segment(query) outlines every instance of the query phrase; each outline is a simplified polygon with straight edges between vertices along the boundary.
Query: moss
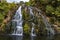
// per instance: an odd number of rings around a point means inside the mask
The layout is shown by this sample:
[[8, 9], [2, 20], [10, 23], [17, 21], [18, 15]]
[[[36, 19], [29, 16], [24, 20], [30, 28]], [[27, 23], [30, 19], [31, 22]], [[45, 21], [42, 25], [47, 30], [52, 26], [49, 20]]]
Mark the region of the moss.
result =
[[29, 34], [30, 32], [30, 27], [29, 23], [26, 22], [24, 25], [24, 33], [25, 33]]

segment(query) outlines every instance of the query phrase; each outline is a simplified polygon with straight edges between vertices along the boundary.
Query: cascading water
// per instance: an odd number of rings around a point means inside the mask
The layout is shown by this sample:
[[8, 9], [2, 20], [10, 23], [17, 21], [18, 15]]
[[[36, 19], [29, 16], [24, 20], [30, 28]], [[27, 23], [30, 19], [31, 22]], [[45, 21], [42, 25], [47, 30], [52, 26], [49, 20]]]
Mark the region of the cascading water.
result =
[[53, 34], [54, 35], [55, 34], [54, 30], [48, 22], [45, 16], [43, 16], [40, 12], [39, 15], [41, 15], [43, 19], [44, 24], [45, 23], [47, 31], [48, 36], [49, 35]]
[[35, 9], [39, 12], [39, 14], [43, 19], [44, 24], [46, 25], [47, 33], [48, 35], [53, 34], [54, 36], [55, 32], [54, 30], [48, 22], [45, 16], [43, 16], [40, 12], [42, 11], [36, 8], [32, 7], [30, 8]]
[[[35, 30], [34, 27], [35, 24], [32, 22], [32, 27], [31, 32], [31, 36], [36, 36], [35, 32], [33, 31]], [[31, 8], [29, 6], [30, 14], [33, 18], [31, 20], [35, 19], [34, 18], [34, 15]]]
[[31, 36], [36, 36], [34, 26], [36, 24], [32, 23], [32, 25]]
[[[23, 30], [22, 23], [23, 23], [21, 11], [21, 6], [20, 6], [15, 15], [13, 20], [12, 21], [16, 22], [16, 27], [13, 33], [11, 34], [14, 35], [23, 35]], [[43, 16], [39, 11], [39, 15], [42, 16], [43, 20], [43, 22], [44, 22], [46, 26], [47, 32], [48, 35], [53, 34], [54, 34], [54, 31], [51, 26], [46, 19], [45, 16]], [[31, 36], [36, 36], [36, 34], [34, 32], [35, 28], [34, 30], [34, 25], [36, 25], [32, 22], [30, 23], [32, 23]], [[32, 8], [30, 7], [28, 7], [30, 11], [30, 16], [32, 17], [31, 21], [32, 20], [34, 19], [34, 15], [32, 11]], [[37, 8], [37, 10], [38, 10], [38, 9]]]
[[19, 36], [23, 35], [23, 30], [22, 23], [23, 23], [21, 11], [21, 5], [16, 12], [16, 13], [13, 20], [12, 21], [12, 22], [16, 22], [16, 28], [15, 28], [13, 33], [11, 34], [14, 35], [19, 35]]

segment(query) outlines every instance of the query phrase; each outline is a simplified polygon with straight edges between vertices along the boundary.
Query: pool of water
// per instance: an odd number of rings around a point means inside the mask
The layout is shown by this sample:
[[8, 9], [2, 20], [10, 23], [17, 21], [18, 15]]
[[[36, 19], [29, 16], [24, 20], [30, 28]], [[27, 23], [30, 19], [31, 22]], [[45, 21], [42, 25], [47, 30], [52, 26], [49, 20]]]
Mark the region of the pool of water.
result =
[[18, 36], [14, 35], [16, 36], [10, 36], [4, 35], [2, 36], [1, 34], [0, 39], [1, 40], [60, 40], [60, 35], [51, 36], [53, 35], [49, 36], [34, 36], [36, 37], [28, 36]]

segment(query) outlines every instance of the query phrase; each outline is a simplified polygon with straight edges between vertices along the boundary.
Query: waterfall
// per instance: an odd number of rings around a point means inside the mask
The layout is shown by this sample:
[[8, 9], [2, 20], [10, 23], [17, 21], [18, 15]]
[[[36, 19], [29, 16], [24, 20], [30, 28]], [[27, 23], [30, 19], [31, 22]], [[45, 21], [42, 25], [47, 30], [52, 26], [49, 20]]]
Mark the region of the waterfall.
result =
[[[36, 36], [34, 29], [35, 31], [34, 26], [35, 25], [32, 21], [31, 23], [32, 23], [31, 35], [32, 36]], [[34, 19], [34, 15], [31, 8], [29, 6], [30, 14], [33, 18], [29, 20], [33, 20]]]
[[31, 34], [32, 36], [36, 35], [34, 33], [34, 27], [32, 27]]
[[32, 23], [31, 35], [32, 36], [36, 36], [34, 26], [36, 24]]
[[48, 21], [45, 16], [43, 16], [40, 12], [39, 15], [41, 15], [43, 19], [44, 24], [46, 25], [47, 33], [49, 35], [54, 35], [55, 34], [54, 30], [48, 22]]
[[16, 22], [16, 26], [13, 33], [11, 34], [14, 35], [21, 35], [19, 36], [23, 35], [23, 30], [22, 23], [23, 23], [21, 11], [21, 5], [16, 12], [13, 20], [12, 21], [12, 22]]
[[[15, 21], [15, 26], [16, 26], [12, 34], [13, 35], [23, 35], [23, 29], [22, 25], [23, 21], [22, 19], [21, 8], [23, 6], [20, 6], [16, 12], [14, 17], [13, 18], [12, 22], [14, 23]], [[47, 33], [48, 35], [52, 34], [56, 34], [54, 32], [54, 30], [48, 22], [46, 18], [45, 19], [45, 15], [44, 17], [40, 12], [41, 12], [40, 10], [39, 14], [43, 19], [44, 24], [46, 25]], [[36, 36], [35, 30], [34, 27], [35, 25], [32, 21], [31, 23], [32, 27], [30, 36], [31, 35], [32, 36]], [[32, 17], [29, 21], [33, 20], [35, 15], [33, 14], [32, 9], [33, 8], [29, 7], [28, 8], [30, 11], [30, 16]], [[37, 8], [37, 10], [38, 10], [38, 9]]]
[[[34, 7], [30, 7], [33, 9], [37, 10], [39, 13], [39, 14], [43, 19], [44, 24], [46, 25], [47, 33], [48, 35], [52, 35], [50, 34], [54, 35], [55, 33], [55, 31], [54, 30], [48, 22], [48, 21], [45, 16], [41, 14], [41, 10], [38, 9]], [[31, 11], [31, 13], [32, 13], [32, 12]]]

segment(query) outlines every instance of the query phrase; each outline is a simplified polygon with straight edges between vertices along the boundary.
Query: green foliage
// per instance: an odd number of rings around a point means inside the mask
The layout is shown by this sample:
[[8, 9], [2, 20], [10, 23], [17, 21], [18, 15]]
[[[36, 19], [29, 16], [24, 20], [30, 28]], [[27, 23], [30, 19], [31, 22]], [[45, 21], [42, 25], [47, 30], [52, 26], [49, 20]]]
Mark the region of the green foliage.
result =
[[53, 0], [40, 0], [41, 4], [47, 4]]
[[56, 0], [59, 1], [60, 1], [60, 0]]
[[23, 0], [22, 2], [21, 0], [19, 4], [20, 5], [24, 4]]
[[12, 11], [14, 7], [15, 9], [16, 4], [12, 3], [10, 4], [6, 2], [1, 2], [0, 5], [0, 20], [3, 20], [6, 14], [7, 15], [9, 11], [10, 9]]
[[30, 27], [29, 23], [25, 23], [24, 28], [24, 33], [29, 34], [30, 32]]
[[28, 6], [30, 6], [30, 2], [26, 2], [24, 3]]
[[58, 16], [60, 16], [60, 7], [59, 5], [56, 9], [55, 14]]
[[[14, 3], [8, 3], [5, 1], [1, 2], [0, 3], [0, 31], [4, 32], [2, 33], [6, 33], [8, 32], [4, 29], [8, 28], [4, 22], [3, 21], [5, 20], [5, 16], [7, 16], [10, 11], [11, 13], [14, 12], [14, 11], [17, 7], [18, 6]], [[4, 26], [1, 26], [2, 25]]]
[[55, 15], [60, 16], [60, 12], [59, 11], [55, 11]]
[[4, 17], [0, 12], [0, 19], [4, 19]]
[[[53, 14], [59, 17], [60, 15], [60, 6], [59, 6], [55, 8], [53, 6], [47, 5], [46, 8], [46, 13], [48, 13], [49, 15], [52, 14]], [[51, 14], [49, 14], [49, 13], [50, 13]]]
[[54, 7], [50, 6], [52, 5], [47, 5], [46, 8], [46, 13], [50, 13], [54, 12]]

